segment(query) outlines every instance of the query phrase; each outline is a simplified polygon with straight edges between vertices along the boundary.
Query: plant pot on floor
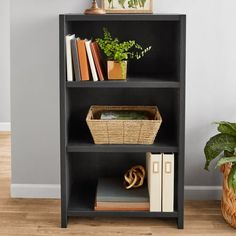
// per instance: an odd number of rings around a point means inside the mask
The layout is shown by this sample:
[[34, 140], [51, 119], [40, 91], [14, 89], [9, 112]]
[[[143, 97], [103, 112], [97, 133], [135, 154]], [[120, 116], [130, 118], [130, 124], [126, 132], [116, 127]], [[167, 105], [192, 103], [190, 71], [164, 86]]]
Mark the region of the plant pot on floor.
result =
[[236, 195], [233, 190], [232, 188], [229, 188], [228, 183], [228, 176], [229, 176], [232, 165], [231, 162], [230, 164], [226, 164], [221, 167], [221, 171], [222, 171], [224, 176], [223, 187], [223, 191], [221, 203], [221, 208], [222, 214], [227, 223], [229, 223], [232, 227], [236, 228]]
[[111, 80], [125, 80], [127, 76], [127, 61], [115, 62], [117, 61], [107, 61], [107, 67], [108, 79]]

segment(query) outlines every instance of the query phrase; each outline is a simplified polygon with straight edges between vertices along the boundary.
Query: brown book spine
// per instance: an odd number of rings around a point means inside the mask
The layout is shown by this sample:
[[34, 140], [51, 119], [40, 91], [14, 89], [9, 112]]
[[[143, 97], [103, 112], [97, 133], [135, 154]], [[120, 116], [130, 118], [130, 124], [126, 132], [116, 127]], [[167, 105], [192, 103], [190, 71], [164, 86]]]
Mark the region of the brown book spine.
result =
[[132, 203], [130, 202], [96, 202], [95, 205], [95, 210], [106, 211], [104, 210], [110, 211], [108, 210], [121, 211], [149, 211], [150, 207], [150, 206], [149, 202]]
[[90, 44], [92, 53], [94, 60], [97, 72], [98, 72], [98, 76], [100, 81], [103, 81], [104, 79], [104, 71], [102, 59], [101, 55], [100, 50], [97, 43], [95, 42], [93, 42]]
[[114, 206], [121, 207], [125, 206], [126, 207], [149, 207], [149, 202], [96, 202], [96, 205], [99, 206], [110, 207]]
[[84, 81], [88, 81], [89, 79], [89, 70], [88, 61], [85, 45], [85, 40], [82, 40], [78, 39], [77, 42], [78, 51], [80, 67], [81, 76], [81, 80]]
[[95, 210], [98, 211], [149, 211], [149, 208], [147, 207], [103, 207], [95, 206]]

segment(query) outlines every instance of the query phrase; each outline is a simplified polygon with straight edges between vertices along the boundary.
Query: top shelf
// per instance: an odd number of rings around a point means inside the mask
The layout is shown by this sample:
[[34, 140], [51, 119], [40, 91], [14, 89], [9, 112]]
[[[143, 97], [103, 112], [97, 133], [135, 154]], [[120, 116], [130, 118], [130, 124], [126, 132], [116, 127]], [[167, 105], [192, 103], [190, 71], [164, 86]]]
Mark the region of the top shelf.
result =
[[62, 15], [60, 16], [64, 16], [66, 21], [85, 21], [83, 20], [92, 21], [96, 20], [103, 21], [111, 20], [114, 21], [138, 21], [136, 20], [143, 21], [141, 20], [150, 21], [180, 21], [182, 17], [185, 17], [185, 15], [177, 14], [127, 14], [112, 14], [98, 15], [94, 15], [74, 14], [65, 14], [67, 15]]

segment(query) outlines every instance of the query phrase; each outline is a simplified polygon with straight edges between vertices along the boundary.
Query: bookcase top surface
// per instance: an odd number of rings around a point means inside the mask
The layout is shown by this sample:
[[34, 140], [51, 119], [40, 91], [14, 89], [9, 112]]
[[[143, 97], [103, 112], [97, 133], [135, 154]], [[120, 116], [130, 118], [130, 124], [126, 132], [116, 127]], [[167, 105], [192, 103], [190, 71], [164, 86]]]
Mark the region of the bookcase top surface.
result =
[[87, 21], [93, 20], [102, 21], [111, 20], [115, 21], [116, 20], [120, 21], [124, 21], [131, 20], [129, 21], [135, 20], [135, 21], [139, 20], [154, 21], [178, 21], [187, 16], [183, 14], [113, 14], [95, 15], [75, 14], [60, 14], [60, 17], [64, 17], [65, 19], [65, 21], [72, 21], [89, 20]]

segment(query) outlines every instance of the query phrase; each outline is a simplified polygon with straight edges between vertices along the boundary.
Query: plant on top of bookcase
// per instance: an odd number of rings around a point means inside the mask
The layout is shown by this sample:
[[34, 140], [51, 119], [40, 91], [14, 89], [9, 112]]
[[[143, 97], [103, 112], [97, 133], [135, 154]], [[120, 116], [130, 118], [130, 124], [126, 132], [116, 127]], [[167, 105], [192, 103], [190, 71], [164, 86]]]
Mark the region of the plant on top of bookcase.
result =
[[127, 60], [132, 59], [140, 60], [147, 52], [151, 50], [151, 46], [148, 47], [144, 49], [134, 40], [124, 41], [125, 42], [120, 42], [118, 38], [113, 38], [110, 33], [105, 27], [104, 30], [104, 37], [102, 38], [97, 38], [96, 40], [100, 47], [103, 51], [107, 57], [108, 79], [126, 79], [127, 69]]

